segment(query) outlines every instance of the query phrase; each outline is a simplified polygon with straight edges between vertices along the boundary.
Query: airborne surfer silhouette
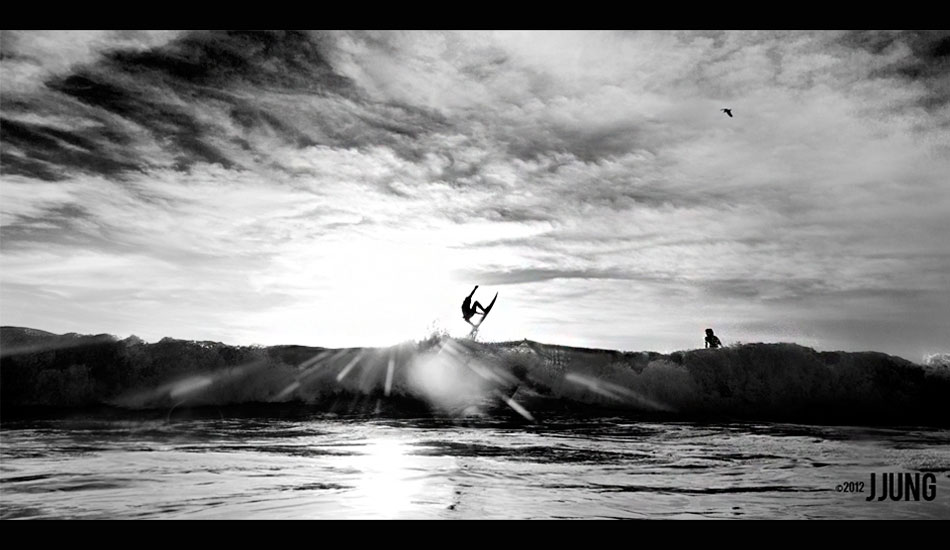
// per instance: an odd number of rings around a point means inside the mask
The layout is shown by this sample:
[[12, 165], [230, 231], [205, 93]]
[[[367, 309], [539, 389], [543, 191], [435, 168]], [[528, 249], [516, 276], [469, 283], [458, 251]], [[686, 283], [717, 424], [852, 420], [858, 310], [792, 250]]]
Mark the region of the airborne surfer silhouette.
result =
[[[477, 284], [470, 294], [464, 300], [461, 307], [462, 311], [463, 319], [468, 323], [477, 329], [477, 325], [469, 321], [474, 315], [479, 314], [483, 316], [483, 320], [486, 313], [485, 308], [476, 300], [473, 305], [471, 304], [472, 298], [475, 292], [478, 288]], [[481, 308], [481, 313], [477, 312]]]
[[[478, 302], [472, 303], [472, 298], [475, 292], [478, 288], [477, 284], [467, 298], [463, 301], [462, 308], [463, 319], [473, 327], [470, 335], [474, 340], [480, 326], [484, 321], [488, 314], [492, 309], [498, 296], [497, 292], [492, 300], [487, 307], [482, 305]], [[469, 319], [477, 314], [482, 315], [482, 319], [476, 324]], [[481, 312], [478, 311], [480, 308]]]

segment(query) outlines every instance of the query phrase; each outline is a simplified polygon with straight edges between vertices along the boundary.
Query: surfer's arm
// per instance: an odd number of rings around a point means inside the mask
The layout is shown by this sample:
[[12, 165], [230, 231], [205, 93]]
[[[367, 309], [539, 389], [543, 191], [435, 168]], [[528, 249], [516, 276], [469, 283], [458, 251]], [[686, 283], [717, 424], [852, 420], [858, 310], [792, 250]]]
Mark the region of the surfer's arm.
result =
[[469, 296], [470, 299], [473, 296], [476, 291], [478, 287], [478, 285], [476, 285], [473, 289]]

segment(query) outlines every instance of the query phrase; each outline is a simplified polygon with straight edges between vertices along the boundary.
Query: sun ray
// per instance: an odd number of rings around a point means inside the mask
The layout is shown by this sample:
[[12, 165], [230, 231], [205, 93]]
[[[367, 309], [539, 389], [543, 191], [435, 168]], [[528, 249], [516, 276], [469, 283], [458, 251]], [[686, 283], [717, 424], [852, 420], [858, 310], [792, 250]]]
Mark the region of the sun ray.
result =
[[568, 381], [583, 386], [600, 395], [625, 403], [642, 406], [656, 410], [671, 411], [671, 408], [646, 397], [628, 388], [602, 380], [598, 380], [573, 373], [569, 373], [563, 378]]
[[283, 399], [289, 395], [301, 386], [299, 381], [295, 380], [285, 388], [278, 394], [273, 398], [274, 401], [278, 401]]
[[188, 396], [209, 386], [214, 382], [213, 378], [209, 376], [195, 376], [180, 381], [174, 384], [169, 391], [169, 397], [176, 399]]
[[316, 367], [322, 366], [321, 365], [320, 361], [332, 353], [332, 350], [324, 350], [309, 359], [298, 365], [298, 369], [302, 370], [306, 370], [312, 365], [316, 364]]
[[388, 361], [386, 378], [385, 383], [384, 395], [388, 397], [390, 395], [392, 386], [394, 371], [394, 367], [395, 365], [393, 356], [390, 350], [390, 355]]
[[364, 350], [361, 350], [348, 362], [337, 376], [335, 380], [340, 383], [357, 364], [362, 358], [364, 354]]
[[496, 395], [503, 401], [511, 408], [520, 415], [526, 419], [533, 422], [535, 421], [535, 419], [528, 410], [523, 407], [510, 397], [504, 395], [500, 392], [498, 390], [494, 390]]

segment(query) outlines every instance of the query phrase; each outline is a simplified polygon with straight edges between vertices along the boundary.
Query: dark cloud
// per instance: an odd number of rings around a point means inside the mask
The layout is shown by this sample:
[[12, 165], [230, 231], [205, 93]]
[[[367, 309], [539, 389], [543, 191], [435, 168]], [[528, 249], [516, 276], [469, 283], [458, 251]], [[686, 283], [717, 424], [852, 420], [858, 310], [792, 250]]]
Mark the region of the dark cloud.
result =
[[3, 225], [3, 239], [0, 243], [0, 249], [7, 251], [18, 249], [28, 250], [38, 245], [59, 245], [73, 247], [77, 250], [90, 249], [105, 252], [134, 252], [141, 247], [128, 243], [124, 243], [119, 239], [110, 239], [106, 236], [109, 231], [96, 216], [80, 204], [65, 204], [46, 208], [34, 215], [20, 215], [14, 222]]
[[512, 206], [498, 205], [487, 210], [481, 213], [485, 218], [492, 221], [513, 222], [524, 222], [551, 221], [557, 217], [552, 213], [547, 212], [543, 209], [534, 209], [526, 207], [516, 207]]
[[352, 88], [349, 79], [334, 72], [316, 42], [311, 40], [309, 34], [296, 31], [230, 31], [226, 32], [193, 32], [160, 48], [143, 51], [119, 51], [108, 54], [106, 63], [111, 68], [132, 74], [152, 71], [162, 78], [204, 86], [232, 86], [236, 81], [284, 90], [298, 90], [313, 93], [338, 93]]
[[[38, 215], [20, 215], [14, 222], [3, 225], [3, 238], [0, 242], [0, 249], [7, 252], [16, 249], [29, 249], [38, 244], [49, 244], [53, 243], [84, 248], [89, 246], [95, 238], [77, 227], [77, 222], [92, 222], [95, 218], [81, 205], [70, 204], [48, 208]], [[100, 242], [100, 248], [106, 250], [114, 248], [111, 243]]]
[[854, 289], [836, 290], [820, 293], [821, 296], [855, 299], [860, 301], [883, 300], [892, 300], [904, 302], [918, 301], [930, 296], [934, 296], [934, 292], [930, 290], [918, 288], [862, 288]]
[[99, 141], [85, 132], [72, 132], [48, 126], [0, 118], [0, 127], [5, 145], [29, 153], [25, 156], [3, 151], [4, 173], [18, 174], [50, 181], [67, 178], [67, 170], [73, 169], [82, 172], [115, 176], [125, 171], [136, 170], [141, 167], [130, 160], [119, 157]]
[[721, 299], [732, 300], [736, 299], [749, 300], [779, 300], [796, 299], [820, 293], [827, 289], [826, 282], [818, 279], [810, 278], [783, 278], [779, 280], [750, 277], [735, 278], [707, 279], [700, 283], [706, 294]]
[[477, 81], [486, 81], [491, 79], [509, 63], [510, 57], [502, 53], [495, 53], [495, 57], [478, 62], [472, 63], [459, 67], [459, 72], [472, 78]]
[[[247, 131], [271, 131], [277, 135], [282, 137], [298, 147], [309, 147], [317, 144], [314, 140], [277, 116], [248, 102], [237, 102], [229, 111], [230, 118]], [[244, 139], [242, 143], [249, 143]]]
[[661, 143], [654, 124], [643, 120], [618, 120], [608, 125], [592, 125], [584, 121], [578, 121], [576, 125], [567, 124], [562, 122], [540, 121], [525, 127], [509, 128], [497, 133], [498, 142], [505, 145], [507, 153], [516, 158], [530, 161], [551, 153], [570, 155], [584, 162], [595, 163], [603, 159], [623, 156], [630, 153], [656, 147]]
[[884, 54], [891, 48], [899, 44], [905, 44], [911, 49], [916, 61], [924, 63], [938, 63], [950, 55], [950, 31], [944, 30], [920, 30], [916, 31], [852, 31], [841, 36], [841, 42], [849, 46], [864, 49], [876, 55]]
[[[751, 277], [741, 278], [705, 279], [700, 285], [708, 295], [729, 300], [736, 299], [759, 300], [790, 305], [813, 299], [823, 299], [840, 303], [843, 300], [854, 300], [860, 302], [869, 302], [875, 300], [889, 300], [907, 303], [933, 295], [932, 291], [919, 288], [883, 288], [878, 284], [865, 288], [838, 288], [832, 283], [824, 279], [784, 277], [780, 279], [770, 279]], [[853, 285], [859, 283], [849, 282]]]
[[197, 162], [217, 163], [227, 168], [234, 166], [233, 162], [205, 139], [213, 129], [202, 123], [184, 107], [175, 106], [160, 95], [137, 90], [108, 82], [109, 76], [95, 74], [91, 71], [82, 71], [62, 79], [52, 81], [47, 84], [51, 89], [61, 92], [83, 103], [123, 117], [149, 130], [159, 141], [168, 140], [173, 147], [176, 158], [176, 169], [186, 169]]
[[906, 45], [912, 54], [871, 72], [870, 77], [896, 77], [921, 83], [927, 88], [927, 94], [919, 100], [919, 104], [928, 109], [938, 109], [950, 103], [950, 30], [934, 30], [932, 31], [855, 31], [844, 35], [841, 40], [845, 45], [863, 49], [877, 55], [885, 55], [898, 45]]
[[[55, 128], [4, 119], [4, 140], [17, 148], [17, 153], [4, 151], [3, 171], [48, 180], [66, 179], [72, 170], [120, 179], [124, 172], [164, 168], [186, 171], [198, 163], [218, 164], [226, 168], [241, 168], [255, 162], [267, 163], [273, 147], [267, 140], [276, 137], [295, 149], [321, 145], [349, 148], [383, 145], [414, 161], [426, 154], [417, 139], [446, 125], [438, 115], [404, 104], [371, 102], [348, 78], [335, 72], [322, 51], [331, 39], [316, 33], [240, 31], [236, 32], [193, 32], [158, 47], [135, 51], [111, 50], [94, 60], [47, 79], [46, 88], [58, 94], [40, 93], [5, 98], [4, 113], [82, 118], [88, 123], [68, 128]], [[280, 163], [268, 164], [283, 170]]]
[[55, 167], [50, 166], [43, 162], [34, 160], [27, 157], [12, 154], [5, 151], [0, 151], [0, 173], [7, 174], [15, 174], [46, 181], [57, 181], [62, 177]]
[[20, 57], [20, 55], [17, 51], [17, 37], [15, 34], [8, 32], [0, 33], [0, 60], [13, 59]]
[[860, 48], [868, 51], [876, 55], [880, 55], [902, 38], [902, 33], [891, 31], [867, 30], [851, 31], [845, 34], [840, 37], [840, 42], [850, 47]]
[[897, 72], [912, 79], [921, 78], [925, 79], [950, 77], [950, 31], [933, 31], [929, 32], [918, 32], [906, 34], [906, 40], [913, 53], [913, 59], [903, 65], [896, 68]]

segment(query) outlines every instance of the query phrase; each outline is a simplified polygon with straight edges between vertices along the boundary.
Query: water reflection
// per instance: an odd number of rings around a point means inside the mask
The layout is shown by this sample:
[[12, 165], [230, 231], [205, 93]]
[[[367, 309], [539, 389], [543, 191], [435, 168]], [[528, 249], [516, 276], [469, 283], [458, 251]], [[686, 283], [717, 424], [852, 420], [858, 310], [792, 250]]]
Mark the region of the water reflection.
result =
[[412, 455], [412, 446], [396, 438], [376, 438], [367, 440], [360, 456], [351, 457], [351, 466], [359, 471], [352, 483], [354, 489], [347, 495], [353, 507], [360, 512], [361, 517], [367, 516], [385, 518], [399, 517], [409, 511], [422, 495], [425, 483], [424, 477], [418, 475], [421, 468], [420, 457]]

